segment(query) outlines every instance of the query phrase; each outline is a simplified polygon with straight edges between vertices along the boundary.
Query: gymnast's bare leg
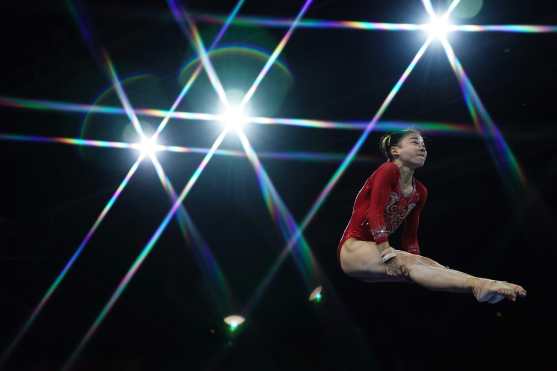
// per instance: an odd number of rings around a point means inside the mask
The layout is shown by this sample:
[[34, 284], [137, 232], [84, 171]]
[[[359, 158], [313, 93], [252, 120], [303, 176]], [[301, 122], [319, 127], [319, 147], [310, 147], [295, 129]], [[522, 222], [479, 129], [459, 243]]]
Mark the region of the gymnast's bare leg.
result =
[[498, 281], [477, 277], [445, 267], [429, 258], [394, 249], [397, 257], [384, 264], [382, 257], [381, 249], [372, 241], [363, 241], [351, 238], [343, 244], [340, 254], [340, 262], [342, 270], [351, 277], [368, 282], [413, 282], [430, 290], [465, 293], [471, 293], [480, 302], [496, 303], [504, 299], [515, 301], [520, 297], [526, 297], [526, 290], [518, 285], [502, 281]]

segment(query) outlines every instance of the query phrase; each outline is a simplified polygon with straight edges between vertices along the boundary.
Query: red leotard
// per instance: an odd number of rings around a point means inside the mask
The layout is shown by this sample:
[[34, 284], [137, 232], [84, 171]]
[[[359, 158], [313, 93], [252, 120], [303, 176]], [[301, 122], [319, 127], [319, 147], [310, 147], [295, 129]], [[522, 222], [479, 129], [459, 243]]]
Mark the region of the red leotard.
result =
[[400, 190], [400, 172], [398, 166], [392, 162], [386, 162], [373, 172], [359, 192], [356, 198], [351, 218], [344, 232], [337, 251], [339, 257], [343, 243], [350, 238], [368, 241], [373, 241], [379, 244], [388, 240], [389, 235], [395, 232], [404, 221], [404, 227], [401, 242], [401, 249], [414, 254], [420, 253], [417, 235], [420, 214], [427, 199], [428, 192], [426, 187], [419, 181], [413, 178], [413, 192], [405, 197]]

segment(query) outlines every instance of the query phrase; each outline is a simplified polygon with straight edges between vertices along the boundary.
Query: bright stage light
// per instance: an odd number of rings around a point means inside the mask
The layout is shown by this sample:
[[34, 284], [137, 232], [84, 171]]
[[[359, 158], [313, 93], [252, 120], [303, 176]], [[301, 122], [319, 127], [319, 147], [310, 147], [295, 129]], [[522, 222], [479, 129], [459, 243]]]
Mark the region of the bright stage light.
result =
[[230, 106], [222, 113], [221, 117], [221, 121], [227, 130], [241, 131], [244, 127], [248, 120], [248, 119], [245, 113], [245, 109], [241, 109], [240, 107], [236, 106]]
[[428, 32], [429, 36], [435, 39], [440, 40], [446, 39], [448, 35], [451, 30], [451, 25], [446, 17], [433, 16], [429, 24], [425, 25], [425, 30]]
[[137, 143], [137, 148], [144, 157], [153, 157], [157, 154], [155, 153], [160, 150], [159, 146], [155, 138], [151, 137], [144, 137], [141, 142]]

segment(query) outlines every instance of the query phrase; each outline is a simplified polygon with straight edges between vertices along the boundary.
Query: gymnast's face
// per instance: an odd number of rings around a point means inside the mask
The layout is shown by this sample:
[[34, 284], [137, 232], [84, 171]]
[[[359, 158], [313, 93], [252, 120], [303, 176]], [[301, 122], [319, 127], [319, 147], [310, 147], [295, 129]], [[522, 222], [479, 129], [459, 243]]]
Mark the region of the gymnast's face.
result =
[[421, 135], [417, 133], [410, 133], [402, 138], [396, 145], [391, 147], [391, 149], [393, 156], [405, 165], [411, 168], [418, 168], [424, 166], [427, 156], [427, 152], [424, 141]]

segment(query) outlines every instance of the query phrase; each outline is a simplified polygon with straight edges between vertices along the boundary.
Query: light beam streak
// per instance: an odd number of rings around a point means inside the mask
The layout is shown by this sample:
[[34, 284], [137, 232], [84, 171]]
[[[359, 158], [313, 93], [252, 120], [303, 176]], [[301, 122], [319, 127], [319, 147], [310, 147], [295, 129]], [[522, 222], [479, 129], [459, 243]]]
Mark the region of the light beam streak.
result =
[[463, 32], [495, 32], [518, 33], [536, 34], [539, 33], [553, 33], [557, 32], [557, 26], [553, 25], [521, 25], [517, 24], [497, 25], [474, 25], [471, 24], [467, 25], [452, 25], [451, 30]]
[[[314, 276], [314, 272], [318, 267], [317, 263], [311, 252], [309, 245], [299, 230], [294, 218], [275, 188], [262, 164], [260, 162], [257, 155], [251, 146], [245, 134], [240, 132], [239, 135], [240, 140], [250, 162], [254, 168], [266, 206], [276, 224], [278, 225], [286, 242], [296, 235], [300, 236], [297, 242], [299, 248], [294, 251], [295, 262], [303, 277], [306, 288], [310, 288], [311, 278]], [[256, 292], [250, 301], [246, 306], [243, 313], [247, 315], [252, 311], [255, 304], [261, 296], [264, 289], [267, 287], [272, 275], [267, 274], [264, 281], [257, 288]], [[274, 273], [278, 268], [277, 263], [270, 269]]]
[[[209, 292], [217, 305], [221, 308], [221, 315], [228, 313], [231, 309], [231, 291], [223, 273], [208, 244], [201, 234], [184, 206], [180, 203], [176, 216], [176, 220], [184, 240], [190, 244], [197, 264], [206, 280], [210, 283], [212, 288]], [[152, 162], [160, 181], [172, 204], [177, 203], [177, 195], [174, 188], [165, 173], [159, 161], [155, 158]]]
[[[0, 141], [30, 142], [92, 147], [140, 150], [140, 145], [137, 143], [113, 142], [81, 139], [64, 137], [52, 137], [30, 136], [14, 134], [0, 134]], [[289, 152], [266, 152], [264, 151], [259, 153], [258, 157], [279, 160], [303, 161], [312, 162], [340, 162], [345, 158], [345, 154], [330, 152], [303, 152], [299, 151]], [[155, 151], [188, 154], [196, 154], [203, 155], [211, 151], [207, 148], [158, 145]], [[245, 151], [219, 149], [215, 153], [216, 156], [238, 157], [246, 157]], [[360, 156], [355, 160], [359, 162], [379, 162], [378, 158], [367, 156]]]
[[14, 339], [10, 344], [7, 349], [5, 349], [0, 357], [0, 370], [5, 364], [37, 318], [55, 291], [61, 283], [75, 262], [82, 253], [94, 234], [97, 230], [128, 184], [137, 169], [143, 158], [139, 157], [129, 170], [124, 179], [103, 209], [73, 255], [68, 261], [63, 269], [46, 292], [38, 304], [33, 311], [31, 315], [20, 329]]
[[461, 0], [453, 0], [449, 6], [449, 7], [447, 11], [443, 16], [445, 19], [449, 19], [448, 18], [460, 3]]
[[[405, 31], [409, 32], [426, 30], [427, 25], [410, 23], [369, 22], [341, 20], [343, 21], [330, 20], [304, 19], [299, 22], [297, 28], [324, 29], [338, 29], [374, 31]], [[525, 24], [485, 25], [463, 24], [465, 25], [451, 25], [448, 29], [452, 32], [498, 32], [521, 33], [553, 33], [557, 32], [557, 25], [529, 25]], [[293, 20], [292, 18], [253, 17], [237, 17], [233, 23], [235, 26], [254, 27], [264, 26], [274, 28], [285, 28], [290, 26]], [[207, 14], [197, 14], [194, 18], [200, 21], [208, 23], [219, 24], [225, 22], [225, 17]]]
[[101, 64], [108, 76], [114, 87], [126, 113], [141, 140], [145, 138], [144, 132], [122, 87], [116, 71], [107, 51], [103, 48], [95, 45], [90, 25], [88, 25], [83, 14], [74, 5], [74, 1], [69, 0], [65, 2], [69, 6], [70, 11], [80, 30], [80, 32], [86, 43], [94, 59]]
[[140, 123], [133, 109], [125, 92], [122, 87], [115, 68], [107, 52], [103, 49], [102, 56], [104, 61], [113, 85], [122, 104], [124, 109], [134, 128], [142, 140], [146, 138], [142, 128]]
[[[125, 114], [125, 110], [119, 107], [107, 106], [101, 106], [61, 102], [4, 97], [0, 97], [0, 105], [5, 107], [50, 111], [58, 111], [92, 113], [118, 115]], [[265, 125], [282, 125], [306, 128], [352, 130], [364, 130], [368, 126], [368, 121], [331, 121], [308, 119], [253, 116], [247, 118], [247, 123]], [[386, 131], [398, 128], [414, 126], [418, 129], [432, 133], [459, 133], [463, 135], [473, 134], [473, 130], [467, 125], [452, 123], [420, 122], [404, 121], [382, 121], [377, 123], [376, 131]], [[143, 108], [135, 108], [135, 114], [142, 116], [162, 118], [168, 117], [180, 120], [187, 120], [208, 121], [218, 125], [221, 115], [205, 113], [185, 112]]]
[[504, 184], [513, 196], [517, 196], [527, 183], [525, 175], [512, 151], [506, 142], [502, 134], [483, 105], [475, 89], [449, 43], [445, 41], [442, 44], [450, 64], [460, 85], [466, 104], [476, 127], [482, 134], [485, 140], [489, 150], [496, 164]]
[[180, 28], [190, 41], [196, 50], [201, 60], [203, 66], [211, 83], [221, 102], [226, 107], [230, 106], [225, 92], [221, 82], [216, 73], [205, 48], [203, 41], [197, 28], [194, 22], [191, 18], [188, 13], [183, 7], [179, 7], [176, 0], [167, 0], [167, 3], [174, 17]]
[[[304, 19], [298, 23], [297, 28], [328, 29], [355, 29], [373, 31], [417, 31], [422, 30], [422, 26], [418, 24], [406, 23], [371, 22], [355, 21], [342, 21], [328, 20]], [[236, 18], [233, 23], [235, 26], [254, 27], [264, 26], [274, 28], [286, 28], [291, 26], [294, 19], [290, 18], [278, 18], [247, 16]], [[203, 22], [217, 24], [224, 22], [226, 17], [208, 14], [196, 14], [194, 18]]]
[[128, 149], [136, 149], [137, 144], [122, 142], [118, 142], [94, 140], [89, 140], [76, 138], [62, 137], [54, 137], [34, 136], [14, 134], [0, 134], [0, 140], [5, 141], [27, 142], [46, 143], [51, 143], [78, 146], [105, 148]]
[[422, 4], [423, 4], [426, 11], [431, 18], [436, 17], [436, 13], [432, 5], [431, 0], [422, 0]]
[[259, 85], [266, 75], [286, 45], [295, 29], [306, 12], [311, 4], [313, 0], [306, 0], [303, 6], [295, 19], [291, 24], [287, 32], [282, 39], [275, 49], [265, 65], [243, 98], [240, 105], [240, 111], [244, 108], [251, 99]]

